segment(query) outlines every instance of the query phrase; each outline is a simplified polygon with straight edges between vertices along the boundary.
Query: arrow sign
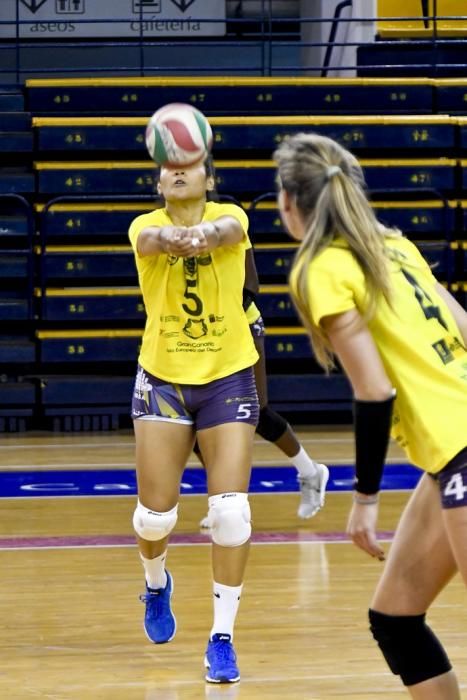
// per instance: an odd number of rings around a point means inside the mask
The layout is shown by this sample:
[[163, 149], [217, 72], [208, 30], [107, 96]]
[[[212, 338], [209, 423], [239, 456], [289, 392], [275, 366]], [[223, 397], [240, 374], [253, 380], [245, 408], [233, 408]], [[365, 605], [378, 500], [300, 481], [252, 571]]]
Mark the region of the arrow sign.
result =
[[182, 11], [180, 12], [185, 12], [193, 3], [194, 5], [195, 0], [172, 0], [170, 1]]
[[46, 0], [20, 0], [21, 3], [34, 14], [48, 1]]

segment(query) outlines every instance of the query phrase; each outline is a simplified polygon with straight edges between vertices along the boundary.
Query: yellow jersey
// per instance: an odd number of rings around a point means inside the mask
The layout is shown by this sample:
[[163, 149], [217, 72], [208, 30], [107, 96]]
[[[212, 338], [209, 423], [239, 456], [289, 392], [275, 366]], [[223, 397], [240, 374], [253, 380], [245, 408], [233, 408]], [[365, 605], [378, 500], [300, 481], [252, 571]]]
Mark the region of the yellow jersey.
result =
[[252, 301], [248, 307], [245, 312], [249, 325], [251, 325], [256, 322], [261, 315], [261, 313], [257, 306], [256, 306], [255, 302]]
[[225, 377], [255, 364], [258, 357], [242, 305], [242, 293], [245, 275], [245, 250], [250, 244], [248, 236], [248, 218], [241, 208], [232, 204], [207, 202], [202, 221], [212, 221], [224, 216], [232, 216], [239, 221], [245, 234], [243, 240], [235, 245], [218, 247], [208, 254], [186, 258], [162, 254], [140, 257], [137, 252], [137, 240], [140, 232], [148, 226], [161, 227], [173, 224], [164, 208], [137, 217], [130, 225], [129, 236], [134, 251], [139, 280], [147, 317], [138, 363], [148, 372], [171, 383], [201, 385]]
[[[378, 348], [387, 373], [397, 391], [393, 415], [392, 435], [414, 464], [431, 473], [438, 472], [467, 445], [467, 351], [463, 345], [461, 333], [448, 307], [435, 289], [436, 281], [428, 265], [414, 244], [403, 237], [387, 237], [386, 241], [393, 292], [393, 310], [383, 297], [378, 301], [375, 314], [367, 325]], [[363, 272], [344, 240], [337, 239], [311, 262], [308, 274], [309, 306], [314, 324], [318, 325], [325, 316], [345, 312], [354, 308], [363, 314], [366, 308], [366, 288]], [[290, 283], [297, 277], [295, 270]]]

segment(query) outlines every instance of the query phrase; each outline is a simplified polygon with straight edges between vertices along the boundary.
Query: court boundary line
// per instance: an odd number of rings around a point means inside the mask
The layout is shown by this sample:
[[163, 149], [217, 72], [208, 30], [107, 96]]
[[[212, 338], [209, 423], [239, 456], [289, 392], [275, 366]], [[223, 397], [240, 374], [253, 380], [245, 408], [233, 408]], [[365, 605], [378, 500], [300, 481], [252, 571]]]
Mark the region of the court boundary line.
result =
[[[0, 537], [0, 551], [10, 550], [51, 549], [96, 548], [137, 547], [136, 541], [133, 535], [86, 535], [48, 535]], [[251, 539], [251, 545], [274, 544], [308, 544], [345, 543], [352, 544], [352, 541], [344, 530], [318, 532], [305, 531], [262, 531], [254, 532]], [[198, 531], [189, 533], [175, 533], [171, 540], [171, 546], [204, 546], [212, 544], [209, 532]], [[378, 534], [379, 541], [391, 541], [394, 535], [393, 530], [387, 531], [381, 530]]]
[[[137, 498], [137, 493], [131, 493], [111, 494], [107, 495], [103, 494], [61, 494], [41, 495], [19, 496], [0, 496], [0, 503], [20, 500], [24, 501], [52, 499], [54, 500], [61, 499], [69, 499], [73, 498], [80, 499], [98, 499], [100, 498], [108, 500], [114, 498], [118, 499], [125, 498]], [[262, 492], [249, 491], [248, 496], [254, 496], [299, 495], [299, 489], [295, 491], [278, 491]], [[410, 493], [415, 489], [410, 487], [405, 489], [381, 489], [380, 494], [399, 493], [403, 494]], [[335, 490], [326, 492], [326, 497], [337, 494], [346, 495], [353, 493], [352, 487], [347, 489]], [[208, 492], [196, 493], [181, 492], [180, 497], [204, 497], [208, 498]]]
[[[135, 544], [111, 544], [105, 545], [95, 544], [83, 545], [31, 546], [26, 546], [4, 547], [0, 544], [0, 552], [13, 551], [51, 551], [74, 550], [83, 549], [81, 550], [104, 549], [129, 549], [137, 546], [135, 541]], [[355, 546], [350, 539], [348, 540], [285, 541], [257, 542], [252, 542], [250, 546], [263, 546], [308, 545], [321, 545], [325, 544], [346, 545], [344, 544]], [[196, 547], [198, 546], [205, 547], [212, 544], [209, 538], [205, 543], [201, 542], [187, 543], [170, 543], [170, 548], [189, 547]], [[388, 544], [392, 542], [392, 538], [378, 538], [378, 542]]]

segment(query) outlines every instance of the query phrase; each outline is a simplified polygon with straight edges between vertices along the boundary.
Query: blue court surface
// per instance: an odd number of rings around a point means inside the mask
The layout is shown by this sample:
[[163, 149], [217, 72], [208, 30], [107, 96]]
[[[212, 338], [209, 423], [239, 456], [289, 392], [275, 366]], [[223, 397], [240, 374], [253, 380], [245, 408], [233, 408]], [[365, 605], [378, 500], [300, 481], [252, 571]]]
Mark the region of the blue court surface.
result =
[[[136, 494], [136, 480], [134, 470], [98, 470], [34, 471], [0, 472], [0, 497], [23, 497], [131, 495]], [[294, 492], [298, 490], [296, 471], [293, 467], [253, 467], [250, 488], [250, 493], [275, 493]], [[386, 466], [382, 486], [386, 490], [405, 490], [414, 488], [422, 473], [407, 464], [391, 464]], [[186, 468], [182, 481], [182, 494], [206, 494], [206, 475], [202, 468]], [[351, 489], [354, 471], [351, 465], [330, 466], [329, 491], [346, 491]]]

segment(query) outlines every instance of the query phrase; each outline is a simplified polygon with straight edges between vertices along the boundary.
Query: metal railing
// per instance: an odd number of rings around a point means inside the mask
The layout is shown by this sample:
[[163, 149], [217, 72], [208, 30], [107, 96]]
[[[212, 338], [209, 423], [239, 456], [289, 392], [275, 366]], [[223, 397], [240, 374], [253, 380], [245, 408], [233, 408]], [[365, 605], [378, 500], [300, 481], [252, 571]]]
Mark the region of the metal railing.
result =
[[[156, 0], [133, 0], [133, 17], [114, 16], [119, 3], [108, 2], [108, 16], [88, 19], [84, 13], [85, 0], [66, 0], [49, 5], [48, 0], [2, 0], [0, 8], [0, 65], [3, 76], [20, 83], [25, 77], [95, 75], [217, 75], [301, 75], [328, 76], [332, 68], [341, 76], [354, 75], [358, 68], [357, 50], [375, 45], [381, 20], [405, 27], [411, 22], [418, 22], [422, 30], [409, 41], [411, 50], [426, 48], [429, 56], [408, 66], [400, 61], [392, 66], [398, 70], [426, 71], [436, 75], [446, 69], [461, 71], [466, 67], [463, 57], [456, 62], [443, 59], [443, 50], [459, 45], [466, 56], [467, 40], [456, 36], [467, 32], [467, 15], [447, 16], [437, 12], [438, 0], [433, 0], [433, 15], [426, 15], [427, 3], [421, 0], [421, 15], [401, 17], [354, 16], [355, 1], [329, 2], [329, 17], [299, 14], [299, 3], [291, 1], [292, 14], [278, 14], [275, 0], [242, 0], [243, 12], [209, 16], [201, 13], [208, 3], [173, 0], [173, 15], [158, 20], [155, 12], [148, 21], [147, 7], [160, 7]], [[403, 46], [407, 43], [396, 32], [390, 41], [377, 41], [378, 46]], [[61, 22], [49, 7], [74, 9]], [[355, 38], [354, 26], [371, 28], [367, 39]], [[460, 30], [447, 37], [443, 28], [447, 22]], [[379, 71], [381, 65], [365, 63], [365, 71]], [[351, 58], [335, 58], [335, 53], [351, 50]], [[202, 27], [202, 33], [191, 39], [195, 26]], [[314, 3], [304, 3], [308, 13], [312, 13]], [[257, 14], [245, 12], [250, 2]], [[89, 37], [69, 38], [87, 32]], [[12, 2], [16, 11], [11, 17]], [[99, 6], [105, 7], [104, 0], [100, 0]], [[127, 38], [130, 24], [132, 36]], [[9, 16], [4, 8], [10, 8]]]
[[14, 236], [15, 242], [15, 246], [9, 246], [3, 245], [0, 236], [0, 251], [3, 256], [11, 256], [24, 255], [27, 260], [27, 271], [25, 288], [25, 299], [27, 303], [27, 320], [29, 321], [32, 317], [33, 281], [33, 241], [35, 229], [34, 214], [31, 204], [22, 196], [14, 193], [0, 193], [0, 214], [4, 214], [6, 209], [15, 210], [26, 217], [27, 227], [26, 240], [24, 244], [18, 243], [18, 236]]

